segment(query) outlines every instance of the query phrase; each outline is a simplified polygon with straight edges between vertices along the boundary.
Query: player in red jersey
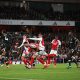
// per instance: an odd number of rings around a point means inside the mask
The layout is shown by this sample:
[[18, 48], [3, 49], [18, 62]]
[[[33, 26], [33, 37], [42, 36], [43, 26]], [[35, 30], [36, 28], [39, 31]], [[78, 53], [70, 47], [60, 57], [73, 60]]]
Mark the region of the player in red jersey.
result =
[[30, 48], [28, 43], [26, 42], [24, 42], [23, 50], [22, 57], [21, 58], [24, 63], [26, 68], [31, 68], [31, 66], [29, 66], [29, 59], [31, 56], [30, 51], [31, 53], [31, 48]]
[[51, 50], [49, 55], [48, 53], [48, 65], [50, 65], [50, 62], [51, 58], [54, 58], [54, 65], [56, 68], [56, 56], [58, 56], [58, 52], [57, 54], [59, 46], [61, 45], [61, 41], [59, 39], [58, 41], [58, 36], [55, 36], [55, 40], [54, 38], [51, 43], [52, 43], [52, 45]]
[[[27, 35], [23, 35], [23, 39], [22, 43], [18, 48], [24, 47], [23, 48], [23, 49], [22, 53], [23, 51], [22, 56], [21, 58], [24, 63], [26, 68], [29, 68], [29, 59], [31, 55], [30, 53], [31, 49], [29, 45], [29, 42], [26, 36]], [[31, 67], [31, 66], [30, 65], [30, 67]]]
[[44, 40], [41, 33], [40, 35], [39, 33], [39, 37], [37, 38], [27, 38], [31, 40], [38, 41], [39, 42], [37, 47], [38, 51], [32, 56], [30, 63], [31, 65], [34, 61], [34, 58], [37, 58], [38, 61], [44, 65], [44, 68], [48, 67], [47, 66], [46, 62], [44, 62], [44, 60], [40, 57], [44, 55], [45, 57], [47, 53], [45, 51]]
[[[32, 56], [30, 61], [27, 61], [27, 58], [26, 60], [23, 58], [25, 54], [23, 54], [22, 59], [22, 60], [26, 66], [26, 67], [31, 68], [27, 66], [26, 63], [30, 63], [30, 65], [28, 66], [30, 66], [34, 63], [34, 59], [37, 58], [37, 60], [43, 64], [45, 68], [46, 66], [46, 62], [45, 64], [44, 60], [42, 60], [41, 56], [44, 55], [46, 55], [44, 43], [44, 41], [41, 34], [39, 34], [39, 38], [27, 38], [25, 34], [23, 37], [23, 41], [21, 45], [19, 45], [21, 46], [17, 48], [21, 48], [24, 44], [26, 42], [28, 43], [26, 45], [30, 47], [32, 49], [30, 55], [32, 52], [33, 55]], [[38, 44], [36, 43], [30, 43], [29, 44], [28, 39], [40, 42]], [[34, 53], [35, 54], [33, 54], [33, 53]]]

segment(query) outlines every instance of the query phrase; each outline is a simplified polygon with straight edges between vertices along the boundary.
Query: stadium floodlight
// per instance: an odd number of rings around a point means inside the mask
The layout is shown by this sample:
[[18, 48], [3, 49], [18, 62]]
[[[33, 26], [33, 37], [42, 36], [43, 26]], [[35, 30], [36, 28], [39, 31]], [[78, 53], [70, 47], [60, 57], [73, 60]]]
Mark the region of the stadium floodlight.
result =
[[25, 4], [25, 0], [23, 0], [23, 4]]
[[26, 1], [24, 0], [20, 3], [20, 7], [23, 7], [25, 5]]

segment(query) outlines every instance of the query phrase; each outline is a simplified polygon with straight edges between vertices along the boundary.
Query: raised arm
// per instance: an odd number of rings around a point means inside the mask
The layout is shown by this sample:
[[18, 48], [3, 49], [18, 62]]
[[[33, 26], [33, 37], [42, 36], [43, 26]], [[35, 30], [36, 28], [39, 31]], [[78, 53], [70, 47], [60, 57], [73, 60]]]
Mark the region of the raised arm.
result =
[[21, 48], [24, 44], [24, 42], [26, 42], [25, 38], [24, 40], [23, 38], [22, 44], [17, 48]]
[[42, 38], [27, 38], [31, 40], [42, 41]]
[[27, 39], [26, 35], [23, 35], [23, 39], [22, 44], [17, 48], [21, 48], [24, 44], [26, 41], [29, 45], [28, 37]]

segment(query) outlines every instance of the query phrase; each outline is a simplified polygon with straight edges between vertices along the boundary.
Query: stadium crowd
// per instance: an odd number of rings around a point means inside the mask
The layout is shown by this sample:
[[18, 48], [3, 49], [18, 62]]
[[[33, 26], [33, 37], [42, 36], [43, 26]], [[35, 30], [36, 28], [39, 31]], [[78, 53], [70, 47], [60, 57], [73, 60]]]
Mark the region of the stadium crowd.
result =
[[[48, 11], [46, 12], [46, 10], [45, 11], [38, 9], [32, 8], [26, 9], [23, 7], [18, 7], [4, 6], [5, 7], [0, 7], [0, 19], [22, 19], [27, 20], [25, 19], [32, 20], [74, 20], [79, 21], [80, 20], [79, 16], [80, 18], [80, 11], [75, 11], [73, 12], [74, 11], [61, 12], [56, 11], [58, 12], [52, 11], [54, 12]], [[44, 13], [48, 13], [46, 14]]]

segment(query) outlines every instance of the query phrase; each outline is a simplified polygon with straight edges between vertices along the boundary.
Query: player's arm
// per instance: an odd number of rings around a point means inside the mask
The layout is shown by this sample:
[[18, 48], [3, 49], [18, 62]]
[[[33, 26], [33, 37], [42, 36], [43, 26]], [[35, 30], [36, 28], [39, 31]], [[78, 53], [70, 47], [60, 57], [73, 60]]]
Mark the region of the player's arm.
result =
[[42, 38], [27, 38], [31, 40], [42, 41]]
[[25, 38], [24, 40], [23, 38], [22, 44], [17, 48], [21, 48], [24, 44], [24, 42], [26, 42]]
[[74, 40], [75, 38], [75, 46], [76, 44], [75, 50], [76, 50], [79, 43], [79, 38], [78, 40], [75, 36]]
[[61, 48], [61, 42], [62, 41], [58, 40], [59, 45], [58, 48]]
[[52, 40], [51, 44], [55, 41], [53, 40]]

